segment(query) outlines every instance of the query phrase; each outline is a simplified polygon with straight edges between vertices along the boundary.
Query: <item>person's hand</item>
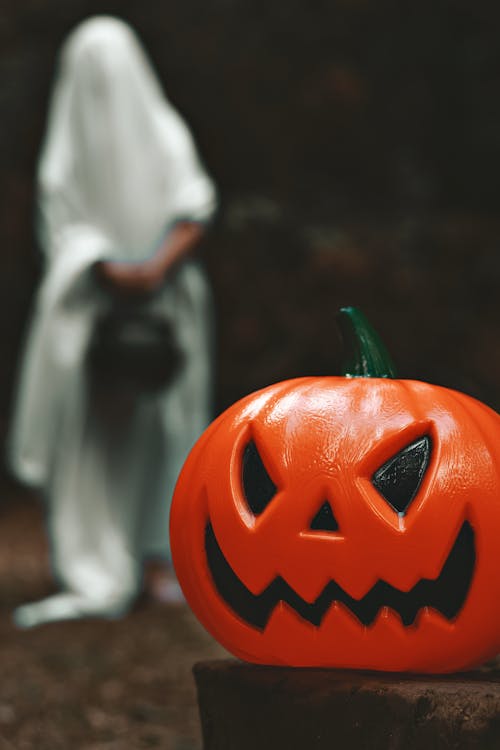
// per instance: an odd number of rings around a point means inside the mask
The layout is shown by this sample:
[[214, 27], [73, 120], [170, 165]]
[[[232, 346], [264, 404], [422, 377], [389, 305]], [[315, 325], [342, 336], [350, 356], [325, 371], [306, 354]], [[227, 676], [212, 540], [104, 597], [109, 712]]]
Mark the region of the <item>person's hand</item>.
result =
[[152, 259], [144, 262], [136, 263], [132, 263], [112, 261], [102, 261], [96, 264], [95, 269], [97, 276], [104, 285], [119, 293], [128, 294], [148, 294], [154, 292], [164, 281], [165, 271]]
[[104, 286], [118, 294], [131, 295], [144, 295], [151, 294], [159, 288], [167, 277], [172, 274], [175, 269], [193, 250], [203, 235], [205, 230], [201, 224], [193, 222], [184, 221], [176, 224], [159, 247], [153, 257], [141, 262], [99, 261], [94, 267], [97, 277]]

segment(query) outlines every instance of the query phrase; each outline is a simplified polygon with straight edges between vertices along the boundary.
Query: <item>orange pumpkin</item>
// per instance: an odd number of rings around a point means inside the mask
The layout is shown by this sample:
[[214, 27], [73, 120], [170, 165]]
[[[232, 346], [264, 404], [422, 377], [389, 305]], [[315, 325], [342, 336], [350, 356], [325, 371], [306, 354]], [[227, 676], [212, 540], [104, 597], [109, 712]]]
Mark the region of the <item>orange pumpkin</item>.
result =
[[344, 333], [356, 351], [344, 377], [306, 377], [279, 383], [254, 393], [230, 407], [203, 434], [185, 463], [175, 491], [171, 516], [172, 559], [186, 598], [200, 621], [223, 646], [240, 658], [264, 664], [356, 668], [396, 671], [447, 672], [470, 667], [494, 655], [500, 646], [500, 416], [480, 402], [461, 393], [422, 382], [394, 379], [392, 366], [377, 336], [358, 311], [348, 308], [341, 311]]

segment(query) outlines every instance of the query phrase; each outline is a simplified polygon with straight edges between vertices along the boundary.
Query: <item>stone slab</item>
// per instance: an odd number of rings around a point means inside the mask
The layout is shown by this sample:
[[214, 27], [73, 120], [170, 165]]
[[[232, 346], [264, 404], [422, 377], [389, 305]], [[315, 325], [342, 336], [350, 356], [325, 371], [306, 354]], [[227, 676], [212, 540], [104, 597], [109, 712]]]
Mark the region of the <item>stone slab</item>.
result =
[[422, 676], [334, 670], [265, 667], [228, 659], [202, 662], [194, 665], [205, 750], [392, 750], [473, 750], [500, 750], [500, 667], [496, 664], [478, 671], [447, 676]]

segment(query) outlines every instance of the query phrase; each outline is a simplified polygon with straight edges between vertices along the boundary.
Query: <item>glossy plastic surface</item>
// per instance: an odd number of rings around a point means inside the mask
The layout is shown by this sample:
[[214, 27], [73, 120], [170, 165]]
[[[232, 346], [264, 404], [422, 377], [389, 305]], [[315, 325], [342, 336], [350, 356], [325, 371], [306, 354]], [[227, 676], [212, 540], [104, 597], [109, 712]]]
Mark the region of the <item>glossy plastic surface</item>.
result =
[[[468, 668], [494, 655], [500, 647], [500, 416], [481, 403], [461, 393], [420, 382], [379, 378], [326, 377], [291, 380], [271, 386], [236, 403], [214, 422], [195, 445], [181, 473], [174, 496], [171, 518], [171, 541], [174, 564], [188, 602], [204, 626], [233, 654], [249, 661], [277, 665], [345, 667], [394, 671], [445, 672]], [[410, 445], [418, 477], [408, 484], [409, 501], [398, 500], [397, 507], [384, 497], [381, 479]], [[424, 439], [430, 451], [421, 459], [415, 452]], [[244, 471], [245, 451], [255, 466]]]

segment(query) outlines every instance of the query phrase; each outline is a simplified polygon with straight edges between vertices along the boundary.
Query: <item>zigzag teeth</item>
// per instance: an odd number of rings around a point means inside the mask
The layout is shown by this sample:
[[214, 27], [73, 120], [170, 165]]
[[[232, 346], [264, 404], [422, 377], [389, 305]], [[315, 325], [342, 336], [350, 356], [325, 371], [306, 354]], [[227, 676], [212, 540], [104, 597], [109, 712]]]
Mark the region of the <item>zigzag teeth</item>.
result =
[[329, 582], [315, 601], [311, 603], [305, 601], [281, 576], [274, 579], [261, 594], [254, 595], [236, 575], [223, 554], [210, 523], [206, 525], [205, 544], [208, 564], [215, 586], [224, 600], [241, 619], [260, 630], [264, 630], [275, 607], [281, 601], [296, 611], [300, 617], [318, 627], [334, 601], [346, 605], [364, 626], [370, 626], [383, 608], [388, 607], [398, 614], [405, 626], [411, 626], [422, 609], [429, 606], [438, 611], [448, 619], [454, 618], [463, 606], [471, 583], [475, 565], [474, 533], [469, 523], [465, 520], [439, 576], [436, 580], [421, 579], [410, 591], [404, 592], [383, 581], [378, 581], [361, 600], [352, 599], [334, 580]]

